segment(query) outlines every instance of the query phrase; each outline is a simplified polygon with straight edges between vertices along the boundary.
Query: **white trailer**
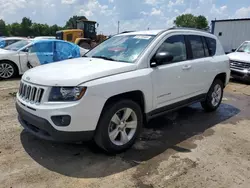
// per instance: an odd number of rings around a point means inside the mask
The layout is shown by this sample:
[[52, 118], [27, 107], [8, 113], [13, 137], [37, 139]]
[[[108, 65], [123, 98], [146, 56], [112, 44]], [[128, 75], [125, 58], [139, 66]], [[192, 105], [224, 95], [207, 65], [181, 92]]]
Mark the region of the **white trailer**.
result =
[[250, 41], [250, 18], [245, 18], [247, 19], [236, 19], [218, 20], [214, 20], [212, 21], [212, 25], [211, 32], [218, 37], [226, 53], [228, 53], [237, 48], [241, 44], [245, 41]]

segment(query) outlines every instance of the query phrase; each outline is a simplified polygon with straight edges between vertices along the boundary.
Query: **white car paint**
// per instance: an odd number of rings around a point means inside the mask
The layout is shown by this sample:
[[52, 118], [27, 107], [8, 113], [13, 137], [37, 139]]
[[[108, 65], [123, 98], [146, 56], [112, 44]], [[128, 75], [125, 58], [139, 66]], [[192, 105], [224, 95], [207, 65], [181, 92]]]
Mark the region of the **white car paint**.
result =
[[37, 36], [39, 37], [35, 37], [34, 40], [47, 39], [56, 39], [56, 37], [52, 36]]
[[[92, 58], [77, 58], [73, 60], [75, 61], [70, 60], [66, 60], [58, 63], [60, 65], [52, 64], [46, 65], [46, 69], [43, 68], [43, 66], [36, 67], [30, 70], [28, 74], [29, 77], [34, 78], [30, 82], [34, 84], [39, 84], [43, 81], [43, 85], [50, 86], [58, 86], [56, 85], [65, 86], [76, 86], [82, 83], [102, 77], [104, 77], [115, 74], [131, 71], [136, 69], [136, 64], [129, 64], [104, 60], [100, 59]], [[60, 72], [60, 74], [55, 74], [55, 72]], [[25, 80], [26, 74], [23, 75]], [[68, 70], [66, 71], [60, 71], [62, 70]], [[46, 75], [46, 77], [43, 76]]]
[[[222, 73], [226, 73], [226, 79], [225, 84], [227, 84], [230, 76], [229, 61], [222, 48], [220, 43], [216, 37], [208, 33], [193, 30], [173, 29], [175, 30], [157, 31], [148, 31], [120, 34], [123, 35], [156, 35], [155, 39], [151, 42], [139, 57], [135, 63], [125, 63], [93, 58], [79, 58], [65, 61], [60, 63], [47, 65], [29, 70], [23, 76], [21, 82], [31, 86], [40, 87], [44, 89], [42, 100], [39, 104], [35, 104], [23, 99], [17, 93], [17, 104], [26, 112], [47, 120], [57, 130], [69, 132], [91, 131], [95, 130], [105, 103], [111, 97], [120, 94], [132, 91], [141, 91], [143, 94], [145, 106], [142, 113], [148, 113], [163, 107], [198, 95], [207, 93], [216, 75]], [[162, 65], [155, 67], [150, 67], [150, 61], [156, 52], [159, 46], [170, 36], [179, 34], [184, 35], [194, 35], [205, 36], [213, 38], [217, 41], [217, 47], [215, 56], [192, 60], [187, 60], [182, 62]], [[53, 86], [82, 86], [87, 87], [87, 91], [81, 100], [73, 102], [49, 102], [48, 97]], [[71, 116], [71, 122], [69, 126], [63, 127], [55, 125], [51, 119], [52, 115], [64, 115], [67, 114]], [[185, 69], [186, 65], [190, 68]]]
[[234, 52], [229, 54], [228, 53], [228, 57], [231, 59], [229, 60], [236, 61], [250, 63], [250, 53], [238, 52]]
[[[41, 63], [36, 53], [34, 53], [26, 51], [24, 50], [31, 48], [33, 44], [33, 41], [35, 41], [35, 39], [25, 39], [25, 42], [26, 40], [28, 44], [21, 48], [16, 51], [1, 49], [0, 50], [0, 62], [7, 61], [9, 61], [13, 63], [17, 66], [18, 70], [18, 74], [21, 75], [26, 71], [33, 67], [39, 66]], [[83, 56], [89, 50], [84, 49], [79, 47], [80, 51], [80, 56]], [[31, 66], [27, 65], [27, 63], [28, 61]], [[36, 40], [40, 40], [42, 39], [38, 39]]]
[[238, 78], [242, 78], [246, 80], [250, 80], [250, 51], [248, 52], [240, 52], [238, 51], [241, 46], [245, 43], [249, 43], [250, 46], [250, 41], [245, 41], [237, 48], [235, 52], [227, 54], [230, 60], [231, 70], [232, 76]]

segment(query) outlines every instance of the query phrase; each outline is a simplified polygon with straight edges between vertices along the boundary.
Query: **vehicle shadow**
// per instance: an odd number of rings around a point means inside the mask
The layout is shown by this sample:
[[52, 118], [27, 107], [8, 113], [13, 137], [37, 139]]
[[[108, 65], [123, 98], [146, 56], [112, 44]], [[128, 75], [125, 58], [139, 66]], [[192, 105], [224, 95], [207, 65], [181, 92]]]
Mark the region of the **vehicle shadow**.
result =
[[44, 167], [50, 170], [67, 176], [81, 178], [95, 178], [104, 177], [127, 170], [164, 152], [173, 151], [176, 153], [181, 152], [192, 152], [192, 149], [196, 147], [193, 143], [185, 145], [179, 144], [187, 140], [203, 139], [203, 137], [212, 135], [214, 131], [210, 128], [220, 123], [234, 123], [236, 118], [231, 118], [240, 112], [240, 110], [228, 104], [222, 104], [218, 111], [211, 113], [205, 113], [198, 104], [196, 104], [189, 107], [184, 108], [173, 114], [163, 117], [157, 118], [148, 123], [150, 128], [145, 128], [142, 133], [140, 138], [132, 148], [121, 154], [114, 156], [110, 156], [104, 153], [94, 145], [89, 143], [79, 145], [73, 144], [64, 144], [54, 143], [38, 139], [33, 136], [24, 130], [20, 135], [22, 144], [25, 150], [31, 158]]

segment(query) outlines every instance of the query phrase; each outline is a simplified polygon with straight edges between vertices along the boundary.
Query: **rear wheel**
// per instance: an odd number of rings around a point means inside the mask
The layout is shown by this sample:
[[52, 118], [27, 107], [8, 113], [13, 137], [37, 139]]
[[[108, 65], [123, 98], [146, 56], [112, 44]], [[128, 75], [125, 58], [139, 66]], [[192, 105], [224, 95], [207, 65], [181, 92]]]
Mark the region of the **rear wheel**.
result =
[[97, 129], [95, 137], [95, 141], [97, 145], [109, 153], [118, 153], [123, 151], [131, 147], [134, 143], [141, 130], [143, 118], [140, 106], [136, 103], [130, 100], [123, 100], [107, 106], [106, 106], [100, 118]]
[[221, 80], [217, 79], [216, 79], [211, 86], [208, 93], [205, 101], [201, 102], [201, 104], [205, 111], [212, 112], [210, 111], [215, 111], [220, 105], [222, 100], [223, 94], [223, 82]]
[[0, 79], [8, 79], [13, 77], [16, 76], [18, 71], [17, 70], [16, 66], [11, 62], [3, 61], [5, 62], [0, 62]]

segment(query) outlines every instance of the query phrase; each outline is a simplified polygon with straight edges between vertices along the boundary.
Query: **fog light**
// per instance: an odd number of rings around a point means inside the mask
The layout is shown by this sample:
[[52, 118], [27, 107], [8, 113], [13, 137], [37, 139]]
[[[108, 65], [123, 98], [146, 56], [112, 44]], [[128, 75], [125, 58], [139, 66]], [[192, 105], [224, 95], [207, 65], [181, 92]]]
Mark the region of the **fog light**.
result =
[[69, 125], [71, 121], [71, 117], [68, 115], [62, 115], [60, 116], [52, 116], [51, 118], [53, 122], [56, 126], [60, 126], [64, 127]]

